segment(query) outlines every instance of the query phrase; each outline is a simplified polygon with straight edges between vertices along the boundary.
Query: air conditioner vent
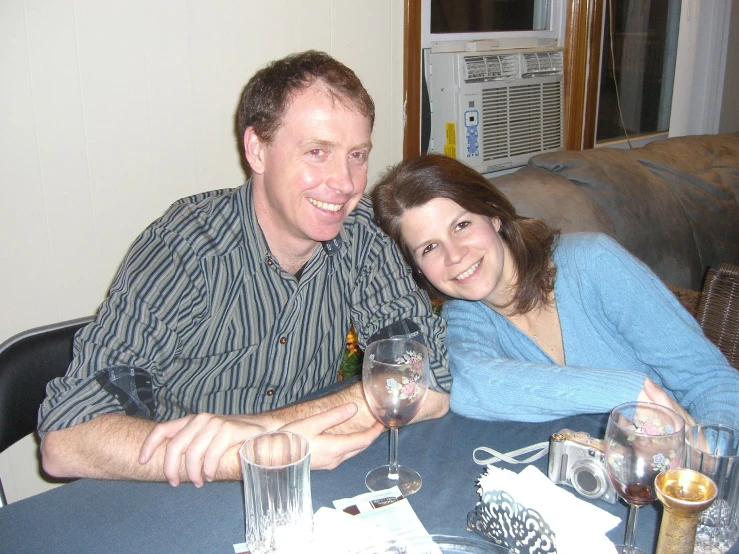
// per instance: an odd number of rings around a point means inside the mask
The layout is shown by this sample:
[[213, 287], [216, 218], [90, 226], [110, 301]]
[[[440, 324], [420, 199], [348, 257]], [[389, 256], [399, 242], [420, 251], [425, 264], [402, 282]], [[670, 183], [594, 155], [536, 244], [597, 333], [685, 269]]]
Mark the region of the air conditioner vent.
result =
[[512, 79], [518, 76], [519, 68], [519, 56], [515, 54], [508, 54], [506, 55], [496, 54], [480, 56], [466, 56], [464, 59], [464, 79], [466, 83], [481, 82], [506, 79]]
[[555, 46], [541, 48], [517, 49], [494, 49], [479, 51], [432, 52], [428, 59], [427, 69], [431, 118], [429, 144], [428, 150], [454, 157], [484, 174], [505, 170], [525, 165], [536, 154], [562, 150], [564, 145], [564, 130], [563, 103], [564, 91], [563, 50]]
[[563, 60], [561, 51], [548, 51], [544, 52], [536, 52], [524, 53], [522, 57], [522, 66], [521, 71], [522, 77], [531, 77], [539, 75], [545, 75], [562, 74], [563, 70]]
[[532, 154], [547, 150], [563, 148], [563, 125], [561, 111], [563, 87], [561, 82], [538, 83], [486, 89], [482, 91], [482, 123], [485, 130], [482, 139], [482, 152], [484, 161], [491, 162], [525, 154]]

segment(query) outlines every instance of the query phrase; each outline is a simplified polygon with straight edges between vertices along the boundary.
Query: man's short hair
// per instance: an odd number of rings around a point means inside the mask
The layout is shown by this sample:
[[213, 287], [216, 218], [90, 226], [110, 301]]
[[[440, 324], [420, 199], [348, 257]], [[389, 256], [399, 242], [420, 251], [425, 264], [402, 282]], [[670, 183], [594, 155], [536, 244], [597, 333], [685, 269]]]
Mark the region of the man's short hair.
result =
[[325, 85], [327, 93], [336, 101], [346, 107], [355, 109], [368, 118], [372, 129], [374, 123], [375, 111], [374, 102], [354, 72], [349, 68], [324, 52], [310, 50], [300, 53], [296, 53], [270, 63], [258, 71], [249, 81], [243, 91], [237, 117], [237, 127], [242, 147], [245, 130], [251, 126], [259, 138], [268, 144], [272, 142], [282, 122], [283, 117], [293, 96], [319, 81]]

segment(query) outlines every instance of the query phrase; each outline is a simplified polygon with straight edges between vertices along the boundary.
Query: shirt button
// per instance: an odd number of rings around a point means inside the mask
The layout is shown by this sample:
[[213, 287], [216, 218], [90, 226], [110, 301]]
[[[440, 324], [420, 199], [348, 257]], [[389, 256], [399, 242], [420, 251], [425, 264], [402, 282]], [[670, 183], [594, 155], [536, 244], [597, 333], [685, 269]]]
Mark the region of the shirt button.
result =
[[273, 266], [273, 262], [271, 258], [268, 258], [267, 261], [267, 263], [269, 266]]
[[270, 397], [274, 396], [275, 392], [276, 391], [272, 388], [270, 388], [266, 391], [266, 395], [269, 397]]
[[287, 343], [287, 339], [286, 337], [282, 337], [279, 339], [279, 343], [283, 345]]

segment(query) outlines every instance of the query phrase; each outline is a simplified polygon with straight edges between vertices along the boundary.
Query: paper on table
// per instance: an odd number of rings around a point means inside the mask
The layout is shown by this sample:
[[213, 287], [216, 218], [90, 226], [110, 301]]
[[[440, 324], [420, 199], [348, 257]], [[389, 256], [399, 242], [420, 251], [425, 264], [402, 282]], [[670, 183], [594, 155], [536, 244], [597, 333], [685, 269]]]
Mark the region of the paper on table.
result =
[[[310, 544], [306, 546], [303, 552], [311, 554], [354, 554], [359, 551], [372, 546], [379, 540], [389, 540], [391, 536], [373, 524], [365, 522], [346, 513], [331, 508], [321, 507], [314, 515], [314, 525], [313, 538]], [[235, 554], [249, 554], [245, 543], [234, 545]]]
[[491, 466], [487, 470], [479, 479], [479, 491], [481, 496], [486, 492], [498, 490], [507, 492], [516, 502], [539, 513], [555, 534], [558, 554], [591, 554], [595, 552], [606, 554], [616, 553], [615, 545], [604, 535], [620, 523], [619, 518], [577, 497], [572, 493], [556, 485], [546, 476], [534, 466], [529, 465], [518, 474], [512, 471]]
[[384, 542], [389, 539], [397, 540], [408, 539], [428, 538], [428, 544], [421, 541], [414, 541], [414, 545], [407, 547], [407, 554], [441, 554], [440, 549], [435, 544], [414, 511], [408, 500], [403, 497], [398, 487], [393, 487], [389, 489], [366, 493], [350, 498], [335, 500], [333, 503], [336, 508], [359, 519], [368, 524], [372, 524], [375, 528], [381, 530], [385, 536], [376, 536], [370, 546]]
[[[424, 537], [428, 537], [428, 545], [422, 541], [407, 549], [407, 554], [441, 554], [439, 549], [433, 541], [408, 502], [402, 495], [396, 486], [390, 489], [362, 494], [355, 497], [336, 500], [333, 502], [336, 509], [321, 507], [314, 515], [314, 532], [311, 544], [306, 546], [304, 552], [311, 554], [353, 554], [391, 540]], [[244, 554], [248, 552], [244, 543], [234, 545], [234, 554]]]

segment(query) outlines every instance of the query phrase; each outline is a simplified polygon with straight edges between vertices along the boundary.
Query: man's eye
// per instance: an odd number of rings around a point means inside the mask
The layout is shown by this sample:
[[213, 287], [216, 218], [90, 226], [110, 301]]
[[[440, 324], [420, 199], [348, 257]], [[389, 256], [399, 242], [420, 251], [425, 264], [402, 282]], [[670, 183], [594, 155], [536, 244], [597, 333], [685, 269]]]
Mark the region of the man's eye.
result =
[[364, 152], [358, 151], [357, 152], [353, 152], [351, 153], [351, 157], [356, 160], [361, 161], [366, 160], [367, 156], [368, 155]]
[[309, 152], [311, 156], [315, 156], [317, 157], [322, 155], [323, 154], [323, 150], [319, 149], [313, 149], [309, 151]]

